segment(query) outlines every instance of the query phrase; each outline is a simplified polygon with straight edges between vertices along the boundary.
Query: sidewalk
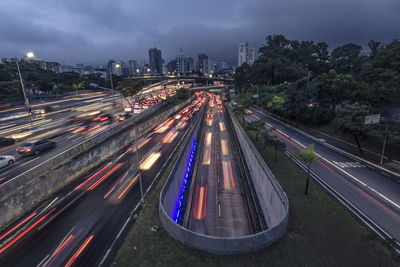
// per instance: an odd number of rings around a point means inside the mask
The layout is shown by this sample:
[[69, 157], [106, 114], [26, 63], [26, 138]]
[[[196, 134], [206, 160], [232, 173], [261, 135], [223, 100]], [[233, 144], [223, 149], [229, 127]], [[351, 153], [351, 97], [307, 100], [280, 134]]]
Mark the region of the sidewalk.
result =
[[384, 157], [384, 164], [380, 166], [380, 155], [374, 152], [364, 149], [364, 155], [361, 154], [357, 146], [329, 135], [308, 127], [304, 125], [300, 124], [298, 128], [295, 127], [295, 122], [287, 120], [269, 112], [265, 110], [258, 106], [255, 106], [255, 109], [261, 111], [278, 120], [306, 134], [311, 136], [316, 139], [320, 142], [333, 146], [350, 154], [354, 157], [357, 157], [369, 162], [374, 165], [377, 165], [386, 170], [400, 174], [400, 162], [388, 159], [387, 157]]

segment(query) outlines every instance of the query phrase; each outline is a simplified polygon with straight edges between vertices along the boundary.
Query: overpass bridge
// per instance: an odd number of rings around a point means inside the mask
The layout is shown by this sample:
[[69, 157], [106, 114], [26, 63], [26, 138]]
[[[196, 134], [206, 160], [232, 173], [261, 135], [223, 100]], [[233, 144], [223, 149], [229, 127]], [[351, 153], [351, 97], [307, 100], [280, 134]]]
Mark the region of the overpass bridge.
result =
[[128, 77], [123, 79], [130, 80], [128, 79], [134, 80], [143, 81], [145, 86], [154, 83], [161, 82], [166, 80], [170, 81], [174, 81], [179, 82], [177, 81], [194, 82], [204, 84], [208, 84], [213, 81], [224, 82], [224, 84], [234, 84], [234, 79], [232, 78], [217, 77], [203, 76], [183, 75], [180, 75], [176, 76], [150, 76], [132, 77]]

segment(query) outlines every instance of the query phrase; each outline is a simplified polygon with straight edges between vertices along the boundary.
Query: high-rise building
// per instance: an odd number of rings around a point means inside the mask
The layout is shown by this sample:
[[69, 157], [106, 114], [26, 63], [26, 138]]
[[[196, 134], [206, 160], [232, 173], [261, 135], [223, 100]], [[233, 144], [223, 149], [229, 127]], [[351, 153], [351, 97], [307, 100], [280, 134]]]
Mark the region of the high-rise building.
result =
[[170, 75], [175, 75], [177, 73], [178, 65], [178, 61], [177, 59], [173, 59], [169, 61], [167, 65], [167, 74]]
[[249, 46], [247, 42], [243, 42], [239, 44], [238, 57], [238, 66], [240, 66], [244, 63], [246, 62], [247, 64], [251, 65], [254, 63], [255, 57], [255, 48]]
[[195, 70], [194, 65], [194, 59], [190, 57], [186, 58], [184, 58], [184, 65], [185, 71], [186, 73], [191, 72]]
[[137, 75], [137, 71], [136, 71], [138, 68], [137, 61], [133, 60], [129, 60], [128, 62], [129, 66], [129, 75], [131, 75], [132, 76]]
[[162, 57], [161, 50], [156, 48], [152, 48], [150, 49], [149, 50], [149, 63], [152, 75], [153, 74], [162, 74]]
[[208, 64], [209, 64], [208, 56], [205, 54], [199, 54], [198, 57], [198, 69], [201, 73], [206, 74], [208, 73], [209, 68]]

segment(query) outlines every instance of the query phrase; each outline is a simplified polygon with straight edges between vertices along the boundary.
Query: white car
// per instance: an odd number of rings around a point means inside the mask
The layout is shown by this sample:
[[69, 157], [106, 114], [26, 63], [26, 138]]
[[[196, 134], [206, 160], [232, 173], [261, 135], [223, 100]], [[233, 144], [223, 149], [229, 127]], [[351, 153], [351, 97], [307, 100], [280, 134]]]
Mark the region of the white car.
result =
[[15, 162], [15, 157], [13, 156], [0, 156], [0, 168], [7, 166], [13, 166], [14, 162]]

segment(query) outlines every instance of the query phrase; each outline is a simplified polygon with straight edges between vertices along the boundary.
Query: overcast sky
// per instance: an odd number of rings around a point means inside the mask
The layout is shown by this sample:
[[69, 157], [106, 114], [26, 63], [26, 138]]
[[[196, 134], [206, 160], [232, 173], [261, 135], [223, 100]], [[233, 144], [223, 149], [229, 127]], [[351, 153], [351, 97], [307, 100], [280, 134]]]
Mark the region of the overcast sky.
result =
[[105, 64], [109, 58], [126, 61], [130, 59], [148, 60], [148, 49], [154, 46], [161, 49], [164, 60], [169, 60], [177, 55], [181, 45], [185, 55], [195, 57], [200, 53], [206, 53], [213, 59], [226, 61], [231, 64], [237, 64], [237, 51], [239, 42], [248, 41], [251, 46], [259, 47], [265, 43], [265, 37], [270, 34], [283, 34], [289, 39], [325, 41], [332, 47], [353, 41], [364, 46], [370, 39], [386, 42], [396, 38], [400, 40], [400, 0], [199, 0], [52, 0], [0, 0], [0, 58], [20, 56], [31, 50], [41, 59], [58, 61], [62, 63], [73, 64], [81, 62], [85, 64]]

